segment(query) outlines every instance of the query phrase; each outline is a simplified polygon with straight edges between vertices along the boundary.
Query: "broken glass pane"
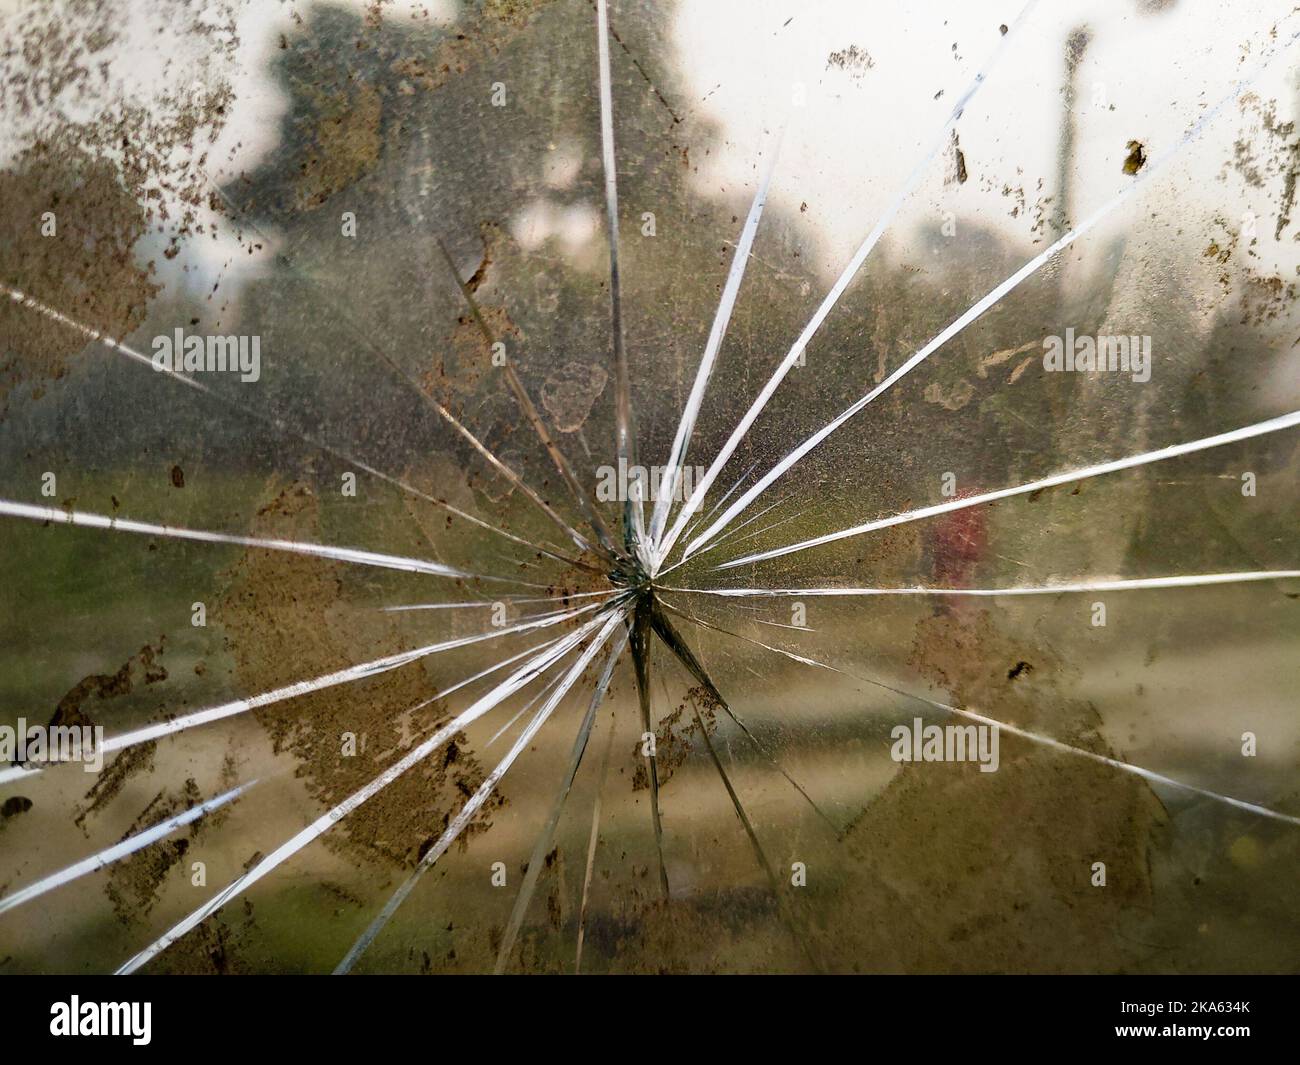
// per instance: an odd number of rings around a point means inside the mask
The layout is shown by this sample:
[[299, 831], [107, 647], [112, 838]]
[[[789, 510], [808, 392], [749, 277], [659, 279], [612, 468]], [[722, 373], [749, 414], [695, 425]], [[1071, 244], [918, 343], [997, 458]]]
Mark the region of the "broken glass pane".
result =
[[0, 261], [0, 522], [5, 666], [0, 683], [0, 972], [1274, 971], [1292, 966], [1300, 932], [1289, 900], [1300, 856], [1297, 778], [1297, 446], [1296, 13], [1264, 0], [1221, 10], [1174, 2], [890, 6], [540, 0], [141, 4], [60, 2], [6, 6]]

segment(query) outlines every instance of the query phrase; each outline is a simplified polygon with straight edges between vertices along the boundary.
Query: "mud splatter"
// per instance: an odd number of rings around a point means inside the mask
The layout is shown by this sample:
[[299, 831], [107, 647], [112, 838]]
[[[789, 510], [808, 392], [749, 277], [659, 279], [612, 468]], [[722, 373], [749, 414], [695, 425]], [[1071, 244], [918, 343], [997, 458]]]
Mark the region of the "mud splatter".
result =
[[968, 381], [962, 380], [950, 388], [946, 388], [943, 384], [936, 382], [927, 385], [924, 392], [924, 397], [927, 402], [939, 405], [946, 410], [953, 411], [961, 409], [966, 406], [974, 395], [974, 388]]
[[[126, 13], [119, 3], [77, 4], [70, 10], [48, 5], [24, 5], [21, 17], [4, 19], [4, 67], [15, 73], [0, 83], [0, 105], [12, 154], [0, 178], [0, 277], [10, 285], [112, 337], [126, 337], [143, 322], [147, 304], [158, 292], [152, 263], [137, 262], [137, 245], [149, 229], [170, 236], [173, 250], [182, 236], [210, 231], [215, 221], [204, 165], [208, 149], [224, 127], [233, 95], [226, 76], [238, 49], [234, 7], [220, 0], [200, 11], [183, 5], [163, 5], [148, 14], [160, 29], [180, 40], [203, 42], [202, 68], [182, 86], [151, 90], [146, 97], [114, 96], [111, 89], [124, 73], [115, 64], [124, 62], [113, 49]], [[0, 366], [0, 405], [18, 385], [30, 384], [36, 397], [67, 372], [69, 360], [87, 346], [84, 336], [6, 300], [0, 308], [0, 333], [9, 338]]]
[[550, 415], [557, 430], [566, 433], [575, 432], [584, 425], [596, 401], [604, 391], [609, 376], [604, 368], [596, 364], [570, 360], [549, 376], [542, 388], [541, 397], [543, 405]]
[[[674, 711], [661, 719], [656, 729], [656, 765], [660, 788], [664, 787], [702, 739], [699, 725], [692, 711], [688, 716], [687, 711], [692, 707], [697, 709], [708, 735], [712, 736], [717, 729], [716, 711], [709, 693], [700, 685], [687, 691], [685, 701], [678, 705]], [[649, 777], [639, 738], [633, 751], [635, 767], [632, 786], [635, 791], [649, 789]]]
[[1274, 239], [1280, 240], [1283, 233], [1291, 225], [1297, 186], [1297, 176], [1300, 172], [1300, 138], [1296, 137], [1295, 123], [1279, 121], [1276, 100], [1265, 100], [1251, 92], [1241, 97], [1240, 106], [1244, 118], [1252, 122], [1256, 132], [1255, 138], [1244, 136], [1234, 141], [1232, 157], [1225, 168], [1234, 170], [1249, 187], [1263, 188], [1271, 181], [1281, 177], [1281, 188], [1277, 197], [1277, 214], [1274, 229]]
[[[426, 386], [433, 388], [441, 400], [453, 410], [458, 410], [468, 397], [477, 394], [482, 383], [492, 369], [492, 349], [479, 325], [469, 313], [458, 316], [448, 348], [435, 354], [433, 369], [424, 377]], [[480, 306], [480, 311], [492, 338], [506, 344], [507, 352], [525, 342], [526, 337], [503, 308], [496, 306]]]
[[951, 135], [951, 163], [948, 177], [946, 183], [964, 184], [968, 179], [968, 174], [964, 152], [960, 146], [958, 134], [954, 129]]
[[78, 810], [73, 823], [82, 828], [89, 817], [99, 813], [119, 795], [129, 780], [137, 775], [151, 772], [154, 767], [154, 758], [157, 745], [155, 741], [130, 747], [119, 754], [106, 766], [83, 798], [83, 804]]
[[[112, 865], [105, 891], [119, 920], [125, 924], [139, 922], [150, 912], [157, 900], [159, 891], [173, 867], [183, 859], [189, 849], [191, 840], [202, 831], [200, 818], [184, 835], [169, 837], [139, 851]], [[189, 777], [177, 792], [159, 791], [141, 811], [123, 835], [123, 839], [142, 831], [159, 822], [184, 812], [204, 800], [194, 779]]]
[[[93, 728], [97, 723], [98, 709], [94, 716], [85, 708], [90, 701], [98, 703], [117, 699], [134, 691], [138, 685], [159, 683], [167, 679], [168, 671], [158, 660], [165, 650], [166, 640], [161, 636], [156, 647], [148, 643], [113, 673], [89, 675], [78, 682], [60, 699], [48, 723], [49, 727]], [[124, 751], [109, 761], [84, 798], [90, 804], [79, 809], [74, 819], [75, 825], [82, 826], [87, 817], [97, 812], [117, 795], [128, 779], [136, 773], [152, 768], [153, 744], [145, 744]]]
[[861, 81], [865, 74], [875, 66], [874, 60], [867, 51], [854, 44], [845, 49], [831, 52], [828, 56], [826, 69], [837, 68], [847, 72], [854, 81]]
[[[113, 337], [127, 336], [143, 323], [148, 302], [157, 292], [151, 269], [136, 262], [133, 249], [147, 228], [144, 212], [123, 185], [112, 164], [88, 158], [74, 149], [43, 144], [24, 152], [13, 168], [0, 174], [0, 277], [7, 284]], [[85, 336], [7, 299], [0, 303], [0, 331], [7, 339], [0, 361], [0, 405], [19, 384], [30, 383], [39, 396], [45, 383], [63, 377], [71, 359], [87, 346]]]
[[[865, 868], [860, 890], [837, 918], [827, 913], [824, 926], [837, 929], [835, 940], [821, 943], [830, 956], [870, 968], [874, 957], [894, 971], [1076, 971], [1085, 957], [1088, 969], [1115, 970], [1133, 962], [1139, 949], [1124, 936], [1127, 919], [1149, 911], [1152, 893], [1147, 854], [1152, 832], [1164, 819], [1163, 807], [1144, 782], [1083, 759], [1071, 759], [1003, 733], [1000, 770], [984, 775], [971, 763], [926, 763], [906, 766], [847, 831], [845, 843]], [[1090, 705], [1061, 695], [1057, 678], [1069, 676], [1068, 664], [1048, 648], [1021, 649], [995, 628], [988, 610], [964, 610], [926, 618], [916, 625], [912, 664], [923, 676], [950, 692], [955, 702], [1100, 753], [1108, 753], [1097, 731], [1098, 717]], [[1107, 862], [1108, 889], [1098, 891], [1088, 882], [1093, 861]], [[1071, 831], [1061, 831], [1066, 810]]]
[[231, 975], [248, 975], [256, 970], [242, 960], [245, 944], [259, 939], [259, 931], [251, 901], [245, 898], [238, 908], [226, 907], [176, 942], [168, 951], [168, 972], [176, 974]]
[[1144, 145], [1136, 140], [1130, 140], [1126, 147], [1128, 153], [1122, 165], [1123, 172], [1128, 175], [1136, 175], [1146, 163], [1147, 158]]
[[[405, 645], [392, 621], [374, 610], [350, 606], [343, 594], [340, 567], [293, 556], [250, 551], [228, 572], [228, 584], [214, 616], [239, 639], [228, 639], [242, 685], [260, 691], [294, 678], [323, 673]], [[256, 713], [278, 751], [287, 751], [299, 762], [297, 773], [322, 805], [334, 805], [375, 778], [418, 737], [424, 737], [449, 716], [439, 703], [413, 709], [437, 690], [421, 662], [368, 680], [260, 709]], [[483, 780], [483, 772], [462, 734], [433, 758], [408, 772], [353, 813], [325, 838], [330, 847], [349, 847], [355, 857], [411, 865]], [[285, 488], [258, 512], [253, 535], [319, 539], [319, 504], [309, 488], [296, 483]], [[498, 792], [469, 831], [479, 831], [506, 799]], [[344, 754], [345, 733], [355, 737], [355, 755]], [[292, 663], [293, 678], [285, 676], [286, 663]]]
[[0, 819], [8, 819], [28, 812], [33, 806], [32, 800], [24, 796], [11, 796], [4, 801], [3, 805], [0, 805]]
[[320, 113], [311, 132], [302, 132], [312, 146], [300, 166], [298, 193], [300, 206], [308, 211], [318, 208], [338, 192], [350, 186], [373, 169], [378, 160], [382, 143], [382, 101], [374, 86], [361, 84], [318, 100]]
[[1289, 317], [1293, 310], [1297, 296], [1297, 285], [1276, 275], [1266, 277], [1248, 273], [1240, 290], [1242, 311], [1240, 320], [1243, 325], [1257, 326], [1266, 322]]
[[168, 671], [158, 660], [165, 650], [166, 636], [160, 638], [156, 647], [150, 644], [145, 645], [112, 674], [92, 674], [82, 679], [61, 698], [49, 723], [50, 726], [86, 726], [95, 724], [95, 719], [83, 710], [83, 704], [92, 699], [107, 700], [131, 693], [138, 684], [155, 684], [167, 679]]

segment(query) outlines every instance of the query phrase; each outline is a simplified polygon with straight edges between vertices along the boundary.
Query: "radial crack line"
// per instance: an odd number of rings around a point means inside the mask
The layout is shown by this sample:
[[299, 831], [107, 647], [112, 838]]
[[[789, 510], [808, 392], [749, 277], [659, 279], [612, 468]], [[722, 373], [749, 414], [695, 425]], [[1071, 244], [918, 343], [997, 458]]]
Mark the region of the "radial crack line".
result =
[[[602, 606], [598, 603], [567, 612], [546, 614], [510, 627], [424, 646], [410, 651], [402, 652], [255, 695], [211, 707], [106, 739], [100, 746], [100, 753], [109, 754], [278, 702], [368, 677], [397, 668], [433, 654], [524, 631], [551, 626], [571, 619]], [[37, 775], [44, 770], [38, 767], [14, 766], [0, 771], [0, 785]]]
[[1177, 780], [1136, 765], [1070, 745], [1050, 737], [1029, 731], [971, 710], [947, 704], [894, 686], [867, 676], [851, 671], [759, 641], [695, 617], [690, 617], [697, 624], [762, 648], [803, 664], [832, 671], [892, 693], [971, 720], [1003, 730], [1026, 740], [1062, 752], [1081, 756], [1103, 765], [1134, 774], [1146, 780], [1199, 795], [1260, 816], [1300, 826], [1300, 816], [1294, 816]]
[[[990, 597], [1158, 589], [1293, 579], [1300, 578], [1300, 570], [1276, 570], [1166, 576], [1162, 577], [1104, 580], [1051, 584], [1040, 586], [1014, 586], [998, 588], [938, 588], [919, 586], [887, 588], [847, 587], [787, 588], [739, 588], [723, 589], [664, 587], [664, 591], [734, 598], [902, 596], [930, 595]], [[802, 626], [781, 626], [802, 631], [814, 631]]]
[[713, 505], [703, 516], [697, 514], [693, 519], [691, 526], [686, 530], [686, 534], [693, 537], [694, 532], [710, 519], [741, 486], [757, 467], [759, 463], [756, 459], [742, 474], [737, 480]]
[[713, 552], [723, 546], [734, 546], [770, 532], [801, 517], [803, 512], [797, 511], [784, 518], [766, 525], [743, 536], [737, 536], [746, 527], [789, 499], [782, 499], [769, 505], [725, 533], [702, 549], [695, 555], [681, 558], [672, 565], [660, 569], [657, 577], [660, 581], [669, 574], [681, 568], [694, 559], [698, 559]]
[[[597, 550], [586, 537], [565, 520], [516, 472], [493, 453], [465, 426], [442, 405], [426, 393], [422, 388], [418, 390], [428, 401], [488, 462], [518, 488], [546, 515], [565, 532], [580, 550], [593, 552]], [[594, 569], [589, 564], [569, 559], [574, 564], [589, 569]]]
[[659, 880], [663, 899], [668, 901], [670, 893], [663, 850], [663, 836], [660, 806], [656, 748], [653, 742], [655, 733], [651, 718], [651, 699], [649, 679], [650, 634], [652, 621], [649, 609], [642, 604], [634, 612], [631, 634], [631, 644], [637, 684], [638, 700], [643, 731], [642, 736], [643, 751], [649, 745], [645, 758], [649, 785], [651, 818], [658, 859]]
[[1288, 414], [1212, 436], [1058, 474], [1021, 485], [957, 499], [876, 520], [792, 544], [731, 560], [714, 568], [722, 570], [785, 555], [851, 537], [965, 508], [1075, 482], [1249, 439], [1300, 425], [1300, 410]]
[[[411, 379], [411, 383], [444, 419], [459, 433], [496, 469], [517, 487], [583, 551], [597, 551], [590, 541], [555, 511], [516, 471], [501, 460], [446, 408]], [[568, 561], [587, 569], [594, 569], [590, 564], [574, 560]]]
[[443, 699], [457, 691], [530, 655], [539, 653], [559, 642], [564, 637], [555, 637], [531, 646], [473, 675], [437, 692], [432, 696], [413, 707], [412, 710], [418, 710], [439, 699]]
[[[631, 404], [630, 378], [623, 323], [619, 247], [619, 218], [616, 159], [613, 128], [612, 80], [610, 64], [607, 0], [597, 0], [597, 27], [600, 121], [607, 229], [609, 242], [611, 327], [615, 366], [616, 452], [623, 469], [631, 469], [638, 462], [635, 422]], [[628, 491], [623, 502], [624, 546], [648, 567], [651, 561], [644, 522], [644, 505], [640, 492]]]
[[603, 792], [606, 784], [610, 759], [617, 731], [617, 722], [611, 717], [608, 737], [602, 754], [598, 777], [596, 796], [593, 805], [583, 882], [577, 924], [575, 952], [575, 973], [580, 972], [585, 934], [585, 928], [590, 896], [590, 890], [598, 844]]
[[[518, 488], [583, 551], [593, 549], [585, 537], [567, 522], [512, 468], [496, 455], [470, 430], [458, 419], [416, 378], [406, 370], [386, 351], [359, 328], [348, 314], [340, 314], [356, 338], [369, 351], [383, 362], [432, 409], [441, 417], [499, 472]], [[244, 214], [219, 187], [205, 175], [206, 183], [222, 200], [232, 213]], [[311, 277], [292, 264], [289, 269], [300, 278], [322, 287], [334, 288], [322, 285], [319, 278]], [[242, 224], [246, 224], [269, 244], [270, 240], [255, 224], [245, 219]], [[585, 563], [570, 559], [569, 563], [586, 567]]]
[[709, 552], [720, 543], [726, 541], [733, 547], [740, 543], [754, 539], [761, 536], [765, 536], [784, 525], [791, 523], [801, 517], [801, 513], [795, 513], [784, 518], [755, 530], [750, 533], [735, 540], [729, 540], [730, 533], [725, 534], [700, 551], [698, 555], [692, 557], [699, 557]]
[[525, 702], [522, 707], [503, 724], [488, 740], [483, 746], [484, 750], [488, 749], [526, 713], [553, 690], [563, 680], [563, 674], [559, 674], [547, 683], [544, 687]]
[[717, 754], [697, 706], [692, 704], [693, 714], [712, 762], [719, 775], [732, 804], [733, 808], [749, 839], [759, 864], [767, 878], [774, 894], [779, 897], [779, 883], [774, 870], [764, 851], [751, 822]]
[[[1249, 77], [1240, 82], [1188, 130], [1181, 139], [1145, 166], [1132, 182], [1080, 223], [994, 288], [910, 357], [880, 383], [779, 461], [686, 548], [684, 554], [689, 557], [719, 532], [770, 485], [828, 437], [970, 324], [980, 317], [1062, 250], [1090, 230], [1115, 209], [1127, 200], [1184, 147], [1196, 139], [1225, 106], [1236, 99], [1267, 67], [1273, 56], [1269, 56]], [[1289, 38], [1283, 48], [1294, 42], [1299, 32]]]
[[661, 562], [657, 544], [663, 533], [681, 476], [682, 469], [711, 374], [730, 321], [766, 201], [781, 141], [779, 135], [772, 149], [734, 253], [720, 300], [691, 391], [686, 401], [671, 449], [667, 465], [668, 485], [661, 484], [652, 517], [649, 535], [654, 562], [651, 576], [656, 572]]
[[[204, 384], [168, 366], [160, 366], [157, 370], [242, 415], [253, 419], [283, 435], [289, 435], [409, 494], [441, 508], [459, 518], [529, 549], [566, 563], [582, 566], [587, 564], [555, 553], [472, 515], [360, 460], [341, 450], [290, 428], [282, 418], [264, 415], [223, 395]], [[79, 322], [19, 290], [0, 285], [0, 291], [7, 292], [12, 299], [140, 364], [155, 368], [151, 359], [124, 343]]]
[[801, 517], [803, 512], [798, 510], [784, 518], [761, 527], [743, 536], [738, 536], [746, 527], [783, 503], [789, 502], [789, 498], [779, 500], [763, 508], [756, 513], [725, 532], [695, 553], [684, 557], [674, 564], [660, 570], [659, 577], [661, 578], [685, 565], [693, 559], [701, 558], [725, 545], [733, 546], [770, 532]]
[[[839, 839], [842, 835], [842, 830], [811, 796], [784, 768], [766, 744], [759, 739], [723, 696], [694, 653], [657, 606], [651, 620], [656, 632], [691, 675], [704, 687], [772, 768], [782, 775], [785, 779]], [[670, 611], [694, 621], [690, 616], [660, 597], [657, 601]]]
[[278, 539], [268, 539], [150, 523], [88, 512], [0, 500], [0, 515], [44, 522], [150, 535], [176, 539], [234, 545], [295, 553], [375, 567], [463, 579], [486, 580], [519, 584], [529, 587], [545, 587], [506, 577], [496, 577], [472, 573], [431, 561], [352, 548]]
[[[618, 593], [614, 588], [601, 590], [544, 597], [521, 597], [513, 595], [502, 596], [501, 601], [509, 602], [516, 605], [559, 602], [596, 597], [609, 597]], [[478, 608], [485, 609], [494, 607], [496, 603], [492, 600], [443, 603], [419, 603], [388, 606], [381, 608], [384, 612], [399, 612], [469, 608]]]
[[624, 619], [624, 610], [618, 609], [605, 621], [604, 625], [577, 659], [499, 763], [486, 778], [432, 847], [423, 856], [417, 866], [401, 885], [335, 968], [334, 976], [348, 973], [424, 875], [446, 851], [475, 816], [523, 750], [530, 744], [534, 737], [606, 642], [613, 631]]
[[568, 768], [553, 802], [549, 816], [535, 844], [499, 948], [494, 970], [497, 975], [503, 973], [533, 896], [540, 874], [552, 845], [559, 821], [589, 741], [597, 713], [611, 681], [615, 667], [629, 639], [625, 626], [611, 648], [604, 667], [595, 687], [586, 713], [579, 727], [570, 756]]
[[440, 747], [450, 738], [531, 681], [556, 660], [566, 654], [605, 619], [596, 617], [529, 661], [374, 779], [299, 832], [121, 966], [116, 973], [122, 976], [135, 972], [214, 913], [330, 829], [339, 821]]
[[[507, 353], [501, 369], [521, 411], [556, 467], [583, 515], [595, 532], [601, 550], [607, 561], [617, 563], [619, 556], [608, 527], [592, 504], [569, 463], [559, 448], [513, 366], [513, 361]], [[482, 314], [476, 299], [461, 275], [449, 250], [440, 238], [435, 238], [440, 252], [468, 307], [475, 322], [489, 347], [496, 341]]]
[[948, 135], [1002, 53], [1011, 37], [1031, 12], [1038, 0], [1029, 0], [1014, 20], [1008, 33], [1002, 36], [976, 77], [958, 99], [944, 125], [849, 262], [784, 358], [736, 427], [681, 510], [669, 533], [657, 547], [657, 561], [660, 566], [680, 536], [687, 522], [702, 503], [709, 489], [784, 378], [798, 361], [808, 344], [824, 322], [926, 171], [931, 161], [947, 142]]
[[0, 914], [85, 876], [98, 871], [123, 858], [163, 839], [175, 831], [235, 800], [258, 782], [254, 780], [238, 786], [163, 821], [112, 846], [0, 899]]
[[750, 819], [728, 775], [719, 758], [697, 707], [692, 701], [694, 716], [710, 758], [732, 803], [733, 809], [741, 823], [748, 838], [756, 858], [766, 877], [773, 896], [795, 939], [799, 943], [814, 969], [820, 972], [823, 968], [811, 950], [811, 939], [802, 921], [797, 918], [781, 888], [781, 883], [768, 859]]

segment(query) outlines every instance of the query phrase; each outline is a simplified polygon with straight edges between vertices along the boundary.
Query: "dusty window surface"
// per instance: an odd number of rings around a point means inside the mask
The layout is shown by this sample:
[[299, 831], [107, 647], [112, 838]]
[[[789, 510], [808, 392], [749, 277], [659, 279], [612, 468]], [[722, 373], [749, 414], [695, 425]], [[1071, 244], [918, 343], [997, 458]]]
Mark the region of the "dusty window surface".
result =
[[1288, 3], [1111, 2], [781, 5], [767, 0], [414, 0], [3, 1], [0, 176], [0, 972], [1209, 972], [1293, 969], [1300, 939], [1293, 889], [1300, 866], [1299, 324], [1299, 17]]

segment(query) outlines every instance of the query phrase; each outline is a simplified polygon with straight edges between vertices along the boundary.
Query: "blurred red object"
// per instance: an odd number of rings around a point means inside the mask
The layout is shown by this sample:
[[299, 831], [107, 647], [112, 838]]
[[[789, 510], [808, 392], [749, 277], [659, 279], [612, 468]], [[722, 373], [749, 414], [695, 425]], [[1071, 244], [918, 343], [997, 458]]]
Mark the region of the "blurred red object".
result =
[[[933, 586], [939, 588], [971, 588], [977, 566], [987, 550], [987, 510], [982, 504], [944, 513], [929, 520], [927, 534]], [[966, 488], [958, 493], [957, 498], [965, 498], [976, 493], [973, 488]]]

